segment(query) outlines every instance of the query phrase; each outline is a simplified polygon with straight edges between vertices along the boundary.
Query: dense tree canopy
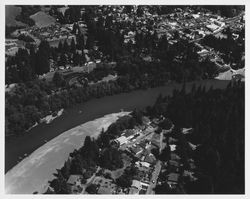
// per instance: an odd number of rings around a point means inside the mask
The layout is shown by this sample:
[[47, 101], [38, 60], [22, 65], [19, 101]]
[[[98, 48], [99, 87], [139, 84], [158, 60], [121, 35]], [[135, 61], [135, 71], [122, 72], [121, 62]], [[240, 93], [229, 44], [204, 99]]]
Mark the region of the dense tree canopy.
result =
[[[191, 183], [187, 188], [190, 193], [244, 193], [244, 143], [245, 131], [244, 127], [245, 121], [244, 115], [245, 109], [244, 102], [244, 83], [238, 82], [228, 84], [228, 88], [224, 90], [210, 89], [207, 91], [202, 87], [193, 88], [191, 93], [186, 93], [184, 89], [178, 91], [174, 91], [173, 97], [167, 97], [160, 100], [155, 104], [154, 109], [151, 113], [162, 115], [169, 117], [176, 126], [182, 127], [194, 127], [193, 133], [184, 136], [178, 127], [173, 130], [173, 135], [178, 141], [177, 151], [182, 158], [182, 160], [185, 166], [189, 157], [193, 157], [198, 165], [198, 170], [201, 174], [200, 182], [194, 183], [200, 183], [201, 188], [195, 188], [195, 185]], [[188, 141], [198, 146], [195, 151], [189, 150]], [[165, 104], [164, 108], [158, 110], [159, 104]]]

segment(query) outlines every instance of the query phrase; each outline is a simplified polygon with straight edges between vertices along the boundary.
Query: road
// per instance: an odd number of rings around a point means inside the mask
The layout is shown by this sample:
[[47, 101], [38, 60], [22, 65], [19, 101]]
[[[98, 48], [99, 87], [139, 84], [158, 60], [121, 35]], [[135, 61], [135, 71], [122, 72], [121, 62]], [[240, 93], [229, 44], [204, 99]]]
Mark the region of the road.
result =
[[95, 173], [87, 180], [86, 185], [85, 183], [82, 187], [83, 189], [81, 193], [82, 194], [89, 194], [85, 192], [86, 188], [91, 184], [93, 183], [91, 182], [93, 182], [95, 178], [97, 173], [99, 172], [101, 168], [100, 169], [99, 165]]
[[160, 144], [159, 153], [161, 153], [161, 151], [162, 151], [164, 147], [163, 144], [164, 144], [163, 141], [163, 131], [161, 131], [160, 138]]
[[161, 166], [161, 161], [158, 160], [156, 164], [153, 172], [152, 175], [149, 186], [148, 187], [146, 194], [154, 194], [154, 189], [156, 186], [158, 177], [160, 173], [162, 165]]
[[160, 144], [159, 153], [161, 153], [161, 152], [164, 148], [166, 145], [167, 144], [163, 142], [164, 136], [164, 134], [166, 134], [172, 131], [175, 125], [173, 123], [170, 129], [161, 131], [160, 138]]
[[[161, 161], [158, 160], [156, 164], [153, 172], [152, 175], [149, 186], [147, 190], [146, 194], [154, 194], [154, 188], [155, 188], [157, 183], [158, 177], [160, 173], [162, 165], [161, 166]], [[168, 130], [167, 130], [163, 132], [162, 130], [160, 137], [160, 149], [159, 149], [161, 153], [162, 150], [165, 146], [163, 142], [163, 139], [164, 133], [167, 133], [172, 131], [174, 127], [174, 125], [172, 125], [172, 127]]]

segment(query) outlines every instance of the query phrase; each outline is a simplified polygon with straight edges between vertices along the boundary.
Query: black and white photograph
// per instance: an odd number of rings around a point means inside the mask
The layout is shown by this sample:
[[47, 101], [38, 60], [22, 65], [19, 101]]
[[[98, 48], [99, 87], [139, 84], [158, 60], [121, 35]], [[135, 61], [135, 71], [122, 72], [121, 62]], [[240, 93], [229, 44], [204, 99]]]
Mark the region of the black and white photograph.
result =
[[223, 4], [219, 5], [193, 4], [172, 5], [164, 4], [155, 5], [151, 2], [128, 4], [91, 4], [87, 1], [77, 4], [68, 3], [47, 5], [39, 4], [28, 4], [24, 1], [20, 1], [16, 4], [3, 4], [5, 26], [3, 49], [3, 94], [3, 144], [3, 186], [4, 194], [16, 196], [20, 194], [37, 195], [47, 194], [74, 195], [131, 195], [179, 195], [240, 195], [244, 197], [246, 193], [246, 170], [245, 91], [245, 20], [246, 4]]

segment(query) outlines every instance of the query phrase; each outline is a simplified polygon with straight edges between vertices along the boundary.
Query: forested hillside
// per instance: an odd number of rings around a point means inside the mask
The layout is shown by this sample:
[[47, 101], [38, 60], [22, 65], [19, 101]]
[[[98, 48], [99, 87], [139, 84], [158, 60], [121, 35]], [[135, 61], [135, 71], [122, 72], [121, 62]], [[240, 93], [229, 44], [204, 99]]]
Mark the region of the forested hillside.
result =
[[[185, 185], [188, 193], [215, 193], [217, 194], [244, 193], [244, 159], [245, 155], [244, 151], [245, 145], [245, 108], [244, 91], [245, 87], [243, 83], [230, 83], [226, 90], [210, 89], [206, 92], [204, 88], [194, 86], [191, 93], [185, 93], [185, 85], [181, 91], [175, 91], [172, 97], [165, 97], [159, 96], [153, 108], [147, 108], [148, 112], [150, 116], [163, 115], [171, 119], [176, 126], [176, 130], [175, 134], [179, 136], [179, 140], [181, 140], [181, 152], [184, 165], [184, 169], [189, 158], [193, 158], [197, 165], [196, 175], [200, 176], [199, 180]], [[193, 133], [185, 136], [177, 129], [181, 127], [194, 127]], [[187, 146], [188, 141], [198, 146], [195, 151], [189, 150]]]

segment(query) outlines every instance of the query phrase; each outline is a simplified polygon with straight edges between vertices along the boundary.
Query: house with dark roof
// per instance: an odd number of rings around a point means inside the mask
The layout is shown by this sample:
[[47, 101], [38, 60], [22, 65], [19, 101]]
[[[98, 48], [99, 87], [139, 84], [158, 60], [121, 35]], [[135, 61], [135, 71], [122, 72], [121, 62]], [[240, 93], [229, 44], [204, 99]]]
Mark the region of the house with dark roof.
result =
[[144, 162], [148, 162], [150, 164], [154, 164], [156, 160], [156, 159], [153, 154], [148, 154], [150, 155], [145, 156]]
[[152, 140], [151, 143], [153, 145], [158, 148], [160, 148], [160, 142], [156, 140]]
[[146, 148], [147, 142], [148, 141], [144, 140], [140, 142], [139, 144], [144, 150]]
[[67, 184], [72, 185], [81, 185], [81, 180], [83, 176], [81, 175], [70, 175], [68, 180], [67, 183]]
[[180, 156], [179, 157], [176, 153], [172, 152], [170, 154], [170, 159], [173, 160], [179, 161], [181, 159]]
[[170, 173], [169, 175], [168, 173], [167, 180], [169, 184], [177, 184], [179, 179], [179, 176], [181, 176], [177, 173]]
[[132, 129], [127, 129], [127, 131], [126, 129], [122, 135], [126, 137], [128, 139], [132, 138], [135, 133], [136, 132]]
[[169, 144], [176, 144], [177, 143], [177, 139], [173, 138], [174, 137], [169, 136], [168, 141]]
[[129, 193], [129, 194], [136, 195], [134, 194], [139, 194], [139, 189], [138, 189], [135, 187], [131, 187]]
[[135, 154], [136, 155], [137, 155], [143, 151], [143, 150], [140, 145], [135, 145], [137, 146], [133, 146], [131, 149], [131, 152]]
[[168, 163], [169, 166], [177, 167], [177, 169], [180, 165], [181, 164], [177, 161], [173, 160], [169, 160]]
[[146, 194], [146, 191], [148, 190], [142, 189], [139, 191], [139, 194]]
[[111, 189], [108, 187], [101, 187], [99, 188], [97, 193], [100, 194], [112, 194], [112, 189]]

